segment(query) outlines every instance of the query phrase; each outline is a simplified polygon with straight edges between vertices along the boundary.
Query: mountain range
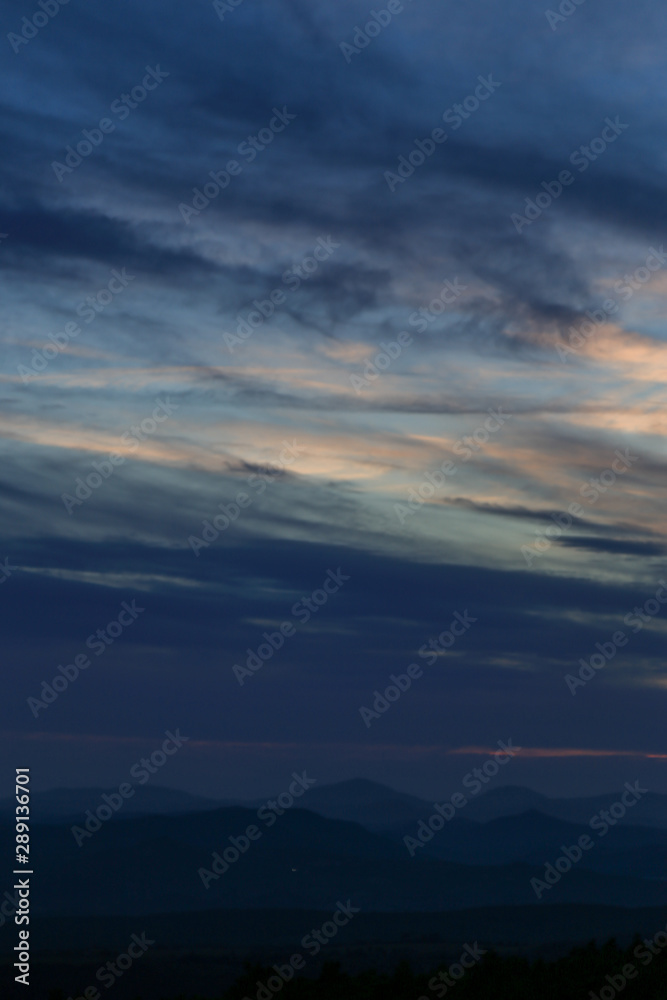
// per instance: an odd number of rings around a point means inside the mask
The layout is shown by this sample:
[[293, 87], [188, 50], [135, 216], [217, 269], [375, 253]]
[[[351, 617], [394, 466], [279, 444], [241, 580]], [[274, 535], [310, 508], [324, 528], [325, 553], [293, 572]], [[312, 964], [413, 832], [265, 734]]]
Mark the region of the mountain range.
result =
[[[57, 821], [32, 823], [32, 850], [39, 861], [39, 891], [34, 898], [34, 913], [71, 916], [182, 912], [214, 909], [333, 909], [338, 899], [349, 899], [364, 912], [443, 912], [474, 907], [574, 904], [638, 907], [660, 906], [667, 902], [667, 828], [635, 825], [640, 806], [601, 837], [587, 823], [594, 811], [618, 799], [618, 794], [587, 800], [544, 800], [554, 809], [586, 817], [574, 823], [533, 809], [483, 820], [471, 818], [473, 803], [429, 838], [424, 821], [433, 814], [433, 805], [366, 781], [312, 789], [299, 801], [309, 808], [292, 808], [279, 815], [249, 806], [204, 804], [176, 791], [142, 789], [120, 809], [116, 820], [101, 822], [93, 833], [85, 832], [83, 802], [90, 816], [101, 800], [98, 790], [32, 797], [38, 815], [51, 810]], [[537, 893], [530, 880], [544, 880], [546, 867], [587, 834], [593, 846], [552, 885]], [[524, 804], [519, 790], [490, 792], [483, 813], [487, 816]], [[14, 831], [6, 813], [0, 820], [0, 838], [10, 843]], [[663, 796], [657, 796], [641, 816], [659, 819]], [[139, 806], [160, 808], [147, 815], [138, 814]], [[417, 847], [417, 829], [422, 830], [426, 844]], [[78, 812], [64, 818], [75, 805]]]
[[[344, 782], [313, 787], [303, 801], [304, 807], [325, 817], [356, 822], [371, 830], [382, 832], [430, 817], [434, 803], [365, 779], [352, 779]], [[457, 817], [480, 823], [533, 811], [571, 823], [587, 824], [592, 816], [617, 801], [623, 788], [596, 796], [569, 798], [551, 798], [531, 789], [517, 786], [503, 786], [484, 791], [477, 797], [468, 796], [468, 802]], [[246, 800], [232, 798], [219, 801], [148, 783], [136, 788], [136, 795], [125, 803], [117, 818], [141, 815], [198, 812], [233, 806], [257, 809], [266, 799]], [[50, 790], [31, 794], [32, 817], [41, 822], [74, 822], [100, 803], [102, 794], [117, 789], [78, 788]], [[632, 824], [667, 829], [667, 795], [647, 791], [631, 811]], [[0, 803], [0, 819], [14, 814], [14, 799], [2, 799]]]

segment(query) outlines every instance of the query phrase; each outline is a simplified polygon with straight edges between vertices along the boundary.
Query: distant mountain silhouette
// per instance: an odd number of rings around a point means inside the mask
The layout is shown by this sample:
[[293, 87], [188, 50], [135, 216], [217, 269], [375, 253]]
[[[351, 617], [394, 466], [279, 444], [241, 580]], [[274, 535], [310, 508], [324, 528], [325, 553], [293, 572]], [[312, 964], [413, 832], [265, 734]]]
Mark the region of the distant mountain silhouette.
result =
[[315, 786], [309, 790], [304, 806], [310, 810], [328, 818], [356, 822], [371, 830], [383, 830], [402, 822], [417, 821], [432, 811], [430, 804], [419, 798], [405, 793], [398, 792], [384, 785], [365, 779], [352, 779], [346, 781], [328, 785]]
[[[425, 800], [397, 791], [375, 782], [359, 779], [348, 781], [314, 788], [310, 791], [307, 805], [309, 809], [329, 817], [357, 822], [377, 832], [391, 830], [400, 824], [427, 818], [432, 814], [434, 801], [445, 802], [457, 788], [446, 789], [442, 797], [432, 800]], [[550, 798], [538, 792], [518, 786], [504, 786], [483, 791], [476, 797], [467, 792], [468, 801], [455, 818], [480, 823], [533, 811], [568, 822], [586, 825], [595, 814], [618, 800], [624, 788], [601, 795], [572, 798]], [[629, 812], [622, 823], [667, 830], [667, 795], [648, 791]]]
[[[366, 779], [352, 779], [347, 781], [312, 787], [304, 804], [308, 809], [328, 818], [358, 823], [375, 832], [395, 832], [396, 828], [427, 818], [432, 814], [434, 801], [445, 802], [456, 788], [445, 789], [441, 798], [426, 800]], [[550, 798], [538, 792], [518, 786], [504, 786], [484, 791], [477, 796], [468, 795], [468, 801], [455, 819], [481, 823], [534, 811], [570, 823], [587, 824], [591, 817], [617, 800], [622, 789], [603, 795], [574, 798]], [[131, 816], [175, 814], [236, 806], [256, 809], [267, 799], [247, 800], [231, 799], [216, 801], [148, 783], [144, 786], [135, 785], [136, 794], [123, 805], [116, 818], [125, 819]], [[104, 788], [75, 788], [33, 793], [31, 801], [33, 817], [40, 822], [62, 822], [81, 818], [87, 809], [93, 809], [100, 804]], [[667, 795], [647, 792], [629, 812], [623, 823], [667, 830]], [[0, 803], [0, 818], [13, 815], [15, 804], [14, 799], [2, 799]]]
[[[117, 787], [112, 789], [96, 788], [65, 788], [31, 793], [31, 811], [33, 819], [43, 823], [74, 821], [83, 817], [87, 809], [94, 809], [101, 804], [103, 794], [117, 793]], [[142, 786], [134, 783], [135, 794], [124, 802], [123, 808], [119, 811], [118, 818], [125, 818], [131, 815], [172, 814], [219, 808], [223, 803], [190, 794], [182, 791], [150, 784]], [[0, 818], [14, 815], [16, 804], [15, 799], [2, 799], [0, 803]]]
[[[421, 852], [411, 859], [404, 845], [369, 831], [357, 824], [329, 819], [306, 810], [293, 809], [280, 816], [270, 829], [261, 824], [255, 811], [235, 807], [171, 816], [129, 817], [123, 822], [108, 822], [79, 848], [69, 826], [32, 826], [32, 845], [39, 862], [40, 890], [33, 903], [35, 914], [129, 914], [238, 908], [329, 909], [340, 899], [352, 898], [363, 911], [443, 911], [473, 907], [538, 904], [529, 879], [543, 876], [544, 862], [556, 860], [562, 827], [549, 843], [546, 857], [543, 848], [549, 837], [541, 816], [528, 815], [529, 829], [507, 827], [506, 844], [518, 833], [522, 839], [519, 850], [530, 850], [532, 836], [542, 837], [535, 854], [539, 861], [491, 865], [453, 863]], [[667, 903], [667, 883], [588, 870], [579, 863], [543, 896], [540, 907], [557, 902], [613, 905], [629, 907], [655, 906]], [[213, 851], [222, 852], [253, 823], [263, 834], [206, 890], [197, 869], [211, 869]], [[5, 822], [0, 833], [10, 848], [12, 828]], [[469, 857], [489, 848], [480, 841]], [[618, 848], [636, 849], [627, 838]], [[601, 841], [594, 850], [602, 852]]]
[[[551, 798], [521, 787], [508, 786], [490, 790], [471, 800], [463, 811], [466, 818], [483, 822], [505, 816], [515, 815], [530, 810], [537, 810], [542, 813], [568, 822], [585, 824], [597, 813], [617, 801], [623, 791], [623, 787], [601, 795], [572, 798]], [[667, 795], [648, 791], [639, 800], [629, 811], [622, 823], [667, 829]]]
[[[579, 866], [597, 871], [650, 878], [667, 878], [667, 830], [619, 824], [601, 838], [586, 824], [573, 824], [532, 810], [516, 816], [509, 816], [480, 823], [460, 818], [449, 823], [425, 845], [423, 852], [450, 862], [480, 865], [503, 865], [520, 861], [529, 864], [543, 864], [560, 856], [562, 845], [574, 845], [582, 834], [590, 834], [596, 847], [582, 856]], [[400, 824], [385, 833], [394, 840], [402, 842], [405, 835], [416, 836], [415, 824]]]
[[506, 816], [517, 815], [532, 810], [538, 810], [544, 813], [548, 812], [549, 803], [557, 800], [551, 800], [546, 796], [533, 790], [519, 786], [504, 786], [483, 791], [478, 796], [471, 798], [465, 808], [464, 814], [468, 819], [482, 822]]

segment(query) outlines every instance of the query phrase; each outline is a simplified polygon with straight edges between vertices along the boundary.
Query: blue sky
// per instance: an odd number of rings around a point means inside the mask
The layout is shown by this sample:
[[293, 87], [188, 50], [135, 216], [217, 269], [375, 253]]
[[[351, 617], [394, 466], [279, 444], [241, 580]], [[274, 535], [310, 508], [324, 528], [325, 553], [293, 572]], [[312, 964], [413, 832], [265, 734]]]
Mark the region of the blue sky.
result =
[[[534, 0], [407, 3], [381, 28], [362, 1], [246, 0], [235, 6], [69, 2], [34, 32], [21, 21], [39, 11], [11, 0], [5, 5], [0, 216], [5, 314], [0, 418], [2, 555], [14, 567], [0, 588], [7, 660], [1, 729], [8, 767], [29, 760], [41, 785], [107, 784], [169, 727], [180, 726], [192, 742], [161, 781], [213, 795], [268, 793], [293, 766], [310, 766], [327, 781], [361, 774], [434, 796], [502, 738], [527, 748], [503, 779], [565, 794], [612, 787], [639, 776], [666, 792], [661, 737], [665, 695], [663, 607], [634, 633], [623, 618], [654, 596], [665, 573], [664, 464], [667, 271], [661, 96], [664, 86], [665, 14], [655, 4], [586, 1], [560, 21]], [[397, 702], [369, 729], [358, 711], [465, 608], [478, 620]], [[36, 718], [27, 702], [134, 598], [146, 611]], [[297, 632], [241, 687], [232, 669], [286, 620]], [[629, 636], [592, 680], [572, 694], [565, 680], [620, 628]], [[291, 609], [339, 568], [351, 578], [303, 624]]]

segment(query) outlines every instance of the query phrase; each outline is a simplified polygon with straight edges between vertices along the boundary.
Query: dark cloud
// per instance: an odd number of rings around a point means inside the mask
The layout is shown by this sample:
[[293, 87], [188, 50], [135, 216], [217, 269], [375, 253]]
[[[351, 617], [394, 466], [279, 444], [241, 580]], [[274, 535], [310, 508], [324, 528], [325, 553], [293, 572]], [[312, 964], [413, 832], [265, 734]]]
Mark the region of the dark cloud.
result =
[[580, 536], [576, 537], [559, 539], [559, 544], [569, 547], [585, 549], [589, 551], [625, 555], [632, 555], [650, 557], [656, 557], [663, 556], [667, 550], [664, 545], [652, 542], [627, 540], [607, 538], [595, 538]]
[[214, 270], [213, 266], [189, 251], [176, 251], [154, 245], [134, 227], [125, 222], [98, 213], [46, 208], [33, 205], [14, 209], [5, 209], [3, 215], [4, 223], [13, 235], [3, 262], [8, 267], [31, 270], [47, 261], [73, 259], [80, 262], [101, 262], [110, 266], [140, 269], [144, 273], [175, 276], [184, 272], [191, 274], [195, 271], [210, 275]]

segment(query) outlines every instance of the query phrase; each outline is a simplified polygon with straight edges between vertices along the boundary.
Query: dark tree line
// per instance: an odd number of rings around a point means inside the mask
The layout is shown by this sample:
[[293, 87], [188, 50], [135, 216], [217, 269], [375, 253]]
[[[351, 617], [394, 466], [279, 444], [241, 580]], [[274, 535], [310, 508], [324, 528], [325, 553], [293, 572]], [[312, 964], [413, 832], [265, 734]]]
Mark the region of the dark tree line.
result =
[[[170, 998], [145, 995], [135, 1000], [304, 1000], [437, 1000], [441, 997], [456, 1000], [613, 1000], [622, 994], [623, 1000], [667, 1000], [667, 949], [654, 944], [648, 947], [638, 938], [627, 948], [620, 948], [613, 939], [601, 947], [593, 943], [573, 949], [567, 956], [549, 962], [542, 960], [530, 961], [522, 957], [502, 956], [491, 950], [455, 983], [439, 978], [439, 972], [447, 974], [448, 966], [444, 964], [427, 975], [413, 973], [408, 963], [402, 963], [391, 975], [369, 970], [352, 976], [343, 972], [337, 962], [324, 965], [317, 979], [297, 977], [278, 988], [274, 969], [247, 965], [243, 974], [231, 987], [213, 997], [185, 995]], [[50, 1000], [64, 1000], [64, 994], [54, 990]]]

